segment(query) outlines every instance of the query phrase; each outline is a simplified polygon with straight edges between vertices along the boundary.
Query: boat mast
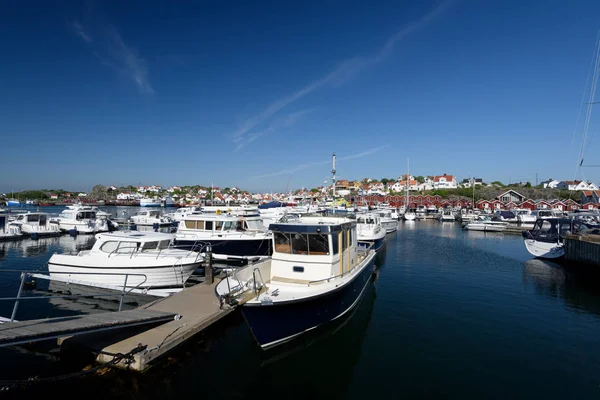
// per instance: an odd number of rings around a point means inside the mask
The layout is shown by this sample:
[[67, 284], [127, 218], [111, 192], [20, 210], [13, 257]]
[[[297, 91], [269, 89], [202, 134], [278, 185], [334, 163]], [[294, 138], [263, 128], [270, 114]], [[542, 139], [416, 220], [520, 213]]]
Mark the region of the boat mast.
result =
[[333, 192], [333, 197], [334, 207], [335, 205], [335, 193], [336, 173], [336, 155], [337, 154], [333, 153], [332, 158], [332, 172]]

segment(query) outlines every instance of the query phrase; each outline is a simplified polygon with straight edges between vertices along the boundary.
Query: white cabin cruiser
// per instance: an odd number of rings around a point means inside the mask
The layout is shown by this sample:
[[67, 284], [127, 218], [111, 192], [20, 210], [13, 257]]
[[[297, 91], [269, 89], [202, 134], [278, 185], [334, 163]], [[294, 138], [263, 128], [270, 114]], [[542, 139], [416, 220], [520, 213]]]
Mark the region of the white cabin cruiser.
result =
[[9, 240], [18, 239], [22, 237], [22, 233], [20, 227], [20, 226], [12, 224], [9, 220], [8, 214], [0, 213], [0, 241], [5, 240]]
[[168, 226], [173, 224], [173, 220], [163, 214], [161, 210], [151, 209], [146, 210], [142, 210], [138, 212], [134, 215], [130, 217], [131, 221], [137, 225], [142, 226], [152, 226], [156, 225], [161, 226]]
[[155, 232], [131, 232], [123, 232], [101, 233], [96, 235], [96, 241], [91, 250], [85, 250], [72, 254], [53, 254], [48, 262], [48, 268], [51, 279], [101, 287], [123, 287], [140, 289], [155, 288], [182, 287], [191, 274], [200, 266], [204, 259], [199, 253], [175, 248], [172, 245], [175, 234]]
[[174, 221], [178, 222], [185, 218], [186, 216], [196, 214], [202, 214], [202, 209], [198, 206], [186, 206], [188, 207], [183, 207], [179, 208], [173, 212], [165, 214], [164, 213], [165, 216], [170, 218]]
[[518, 221], [517, 215], [511, 211], [505, 210], [496, 210], [493, 215], [493, 219], [497, 221], [507, 222], [510, 223], [517, 223]]
[[359, 246], [366, 247], [370, 247], [377, 251], [383, 247], [385, 241], [386, 229], [382, 226], [379, 214], [368, 212], [370, 213], [358, 214], [356, 217], [357, 225], [356, 229], [357, 233], [357, 239]]
[[453, 212], [449, 209], [442, 209], [438, 216], [438, 220], [442, 222], [454, 222], [456, 218], [455, 217]]
[[89, 206], [77, 205], [75, 206], [71, 206], [61, 212], [58, 217], [52, 218], [50, 222], [58, 224], [61, 231], [81, 233], [88, 234], [109, 231], [108, 219], [99, 217], [96, 210]]
[[263, 224], [261, 217], [257, 214], [244, 215], [216, 214], [193, 214], [185, 217], [179, 224], [176, 234], [176, 245], [183, 248], [204, 251], [209, 244], [212, 248], [212, 252], [217, 259], [222, 258], [264, 257], [272, 255], [271, 234]]
[[505, 230], [508, 223], [500, 221], [495, 221], [489, 216], [479, 216], [472, 220], [465, 225], [464, 225], [463, 229], [468, 230], [478, 231], [493, 232], [501, 232]]
[[281, 344], [340, 317], [352, 310], [359, 302], [371, 282], [374, 271], [374, 260], [376, 253], [372, 249], [361, 251], [357, 249], [356, 220], [336, 217], [303, 217], [300, 221], [272, 224], [274, 254], [267, 259], [234, 271], [232, 275], [221, 281], [215, 289], [220, 301], [230, 304], [241, 304], [241, 310], [258, 344], [265, 349]]
[[51, 219], [48, 213], [40, 212], [28, 212], [23, 214], [19, 214], [11, 223], [13, 225], [18, 225], [22, 233], [34, 237], [53, 236], [61, 233], [59, 225], [50, 222]]
[[397, 219], [393, 218], [391, 214], [391, 210], [387, 210], [379, 209], [380, 210], [372, 211], [372, 213], [375, 212], [380, 216], [380, 222], [381, 226], [385, 229], [386, 233], [392, 233], [396, 231], [398, 226], [398, 222]]
[[536, 216], [532, 214], [530, 209], [522, 208], [516, 208], [509, 211], [511, 211], [515, 214], [517, 219], [518, 223], [523, 224], [531, 224], [536, 222], [537, 218]]
[[573, 233], [579, 233], [587, 229], [589, 226], [582, 221], [576, 219], [562, 218], [546, 218], [542, 219], [538, 219], [532, 229], [527, 231], [522, 232], [525, 245], [529, 253], [536, 257], [551, 259], [560, 258], [564, 256], [564, 239], [565, 235]]

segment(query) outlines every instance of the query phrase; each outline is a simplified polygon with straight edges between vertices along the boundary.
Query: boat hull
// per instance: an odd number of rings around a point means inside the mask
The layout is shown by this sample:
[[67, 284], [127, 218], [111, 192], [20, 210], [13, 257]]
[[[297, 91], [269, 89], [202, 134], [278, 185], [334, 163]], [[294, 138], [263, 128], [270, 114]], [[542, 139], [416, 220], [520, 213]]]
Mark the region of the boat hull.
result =
[[236, 239], [234, 238], [225, 240], [219, 239], [198, 239], [193, 240], [185, 239], [176, 239], [175, 244], [177, 248], [191, 250], [194, 248], [199, 251], [206, 251], [206, 247], [202, 250], [198, 249], [199, 246], [204, 246], [210, 244], [212, 248], [212, 253], [225, 256], [243, 257], [252, 256], [268, 256], [272, 255], [272, 251], [271, 240], [267, 238], [253, 239]]
[[9, 200], [8, 202], [7, 200], [7, 206], [19, 206], [22, 204], [18, 201], [13, 201]]
[[383, 238], [367, 239], [357, 239], [358, 244], [364, 246], [364, 247], [368, 247], [370, 246], [373, 250], [378, 251], [382, 249], [385, 242], [385, 237], [381, 237]]
[[470, 223], [465, 226], [466, 231], [467, 230], [477, 231], [494, 232], [502, 232], [505, 230], [506, 226], [502, 225], [498, 225], [476, 224]]
[[304, 333], [336, 319], [353, 309], [362, 297], [368, 284], [371, 282], [374, 270], [374, 258], [373, 256], [353, 279], [341, 288], [313, 298], [280, 304], [275, 302], [271, 305], [266, 305], [247, 303], [242, 306], [242, 312], [256, 340], [264, 350], [284, 343]]
[[530, 254], [534, 256], [539, 258], [552, 259], [562, 258], [565, 254], [564, 245], [560, 243], [553, 242], [555, 243], [542, 242], [531, 239], [525, 239], [524, 241], [526, 248]]
[[[100, 287], [125, 285], [125, 274], [132, 274], [127, 277], [126, 287], [149, 288], [160, 288], [182, 286], [192, 273], [201, 266], [200, 262], [184, 262], [180, 264], [175, 260], [164, 261], [163, 265], [131, 265], [124, 267], [123, 265], [131, 264], [130, 256], [120, 257], [115, 257], [113, 262], [105, 266], [75, 264], [83, 257], [64, 255], [55, 255], [48, 262], [49, 277], [62, 280], [71, 279], [77, 283]], [[119, 262], [119, 258], [124, 259]]]

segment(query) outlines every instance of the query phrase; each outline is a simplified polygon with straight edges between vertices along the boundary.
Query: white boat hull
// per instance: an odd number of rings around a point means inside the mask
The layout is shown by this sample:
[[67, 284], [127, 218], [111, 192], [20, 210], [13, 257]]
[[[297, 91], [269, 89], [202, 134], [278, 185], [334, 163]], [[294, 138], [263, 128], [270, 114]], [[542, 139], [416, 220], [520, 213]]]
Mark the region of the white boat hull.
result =
[[85, 257], [77, 255], [68, 255], [54, 254], [48, 262], [48, 268], [51, 279], [56, 278], [63, 280], [72, 279], [78, 283], [86, 282], [89, 286], [113, 286], [124, 287], [127, 274], [136, 274], [127, 276], [126, 287], [149, 288], [181, 286], [197, 268], [201, 266], [202, 259], [196, 260], [195, 255], [183, 259], [175, 257], [162, 257], [155, 254], [150, 254], [146, 257], [139, 255], [134, 257], [132, 262], [131, 254], [115, 255], [108, 259], [94, 259], [94, 257]]
[[531, 254], [536, 257], [550, 259], [554, 259], [563, 257], [565, 253], [564, 248], [564, 244], [560, 243], [552, 243], [542, 242], [531, 239], [526, 239], [524, 240], [526, 248], [529, 252]]
[[504, 231], [506, 227], [505, 225], [487, 224], [483, 224], [475, 223], [471, 222], [465, 226], [466, 231], [467, 230], [477, 231], [494, 232], [500, 232]]

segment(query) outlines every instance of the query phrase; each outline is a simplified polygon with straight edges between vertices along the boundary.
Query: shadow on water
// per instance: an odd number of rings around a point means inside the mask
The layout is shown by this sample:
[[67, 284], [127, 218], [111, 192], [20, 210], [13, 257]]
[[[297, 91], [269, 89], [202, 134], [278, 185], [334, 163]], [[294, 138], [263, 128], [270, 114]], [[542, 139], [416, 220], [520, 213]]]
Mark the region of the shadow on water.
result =
[[[335, 399], [346, 396], [345, 391], [354, 376], [354, 369], [360, 358], [363, 340], [371, 318], [376, 292], [374, 277], [360, 302], [352, 312], [320, 329], [316, 329], [286, 344], [267, 351], [262, 351], [255, 341], [241, 314], [235, 312], [206, 331], [176, 350], [144, 374], [118, 370], [107, 370], [100, 374], [48, 384], [36, 385], [12, 391], [18, 396], [29, 398], [46, 393], [69, 393], [69, 397], [136, 399], [151, 399], [181, 398], [186, 396], [229, 399], [270, 397], [292, 399], [325, 398]], [[53, 374], [61, 372], [60, 367]]]
[[537, 292], [553, 298], [563, 299], [568, 307], [575, 310], [591, 313], [600, 316], [600, 273], [585, 267], [569, 265], [569, 264], [540, 259], [532, 259], [524, 262], [523, 272], [525, 281], [534, 283]]

